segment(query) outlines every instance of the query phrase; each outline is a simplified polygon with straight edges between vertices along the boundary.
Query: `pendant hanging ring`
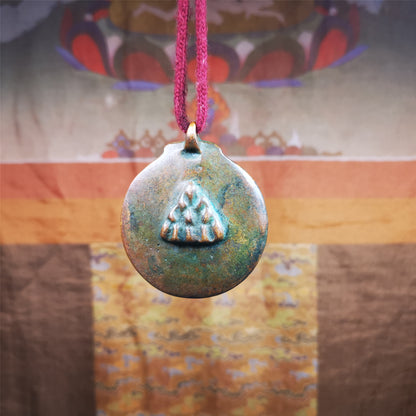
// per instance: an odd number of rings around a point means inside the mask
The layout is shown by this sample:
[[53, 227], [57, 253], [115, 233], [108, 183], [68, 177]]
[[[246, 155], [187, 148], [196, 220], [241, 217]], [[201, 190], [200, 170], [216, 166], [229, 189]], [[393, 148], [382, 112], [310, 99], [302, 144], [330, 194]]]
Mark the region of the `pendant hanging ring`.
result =
[[193, 153], [201, 153], [201, 152], [199, 144], [199, 139], [197, 133], [196, 127], [196, 123], [195, 122], [191, 122], [188, 127], [186, 135], [184, 150], [188, 152]]

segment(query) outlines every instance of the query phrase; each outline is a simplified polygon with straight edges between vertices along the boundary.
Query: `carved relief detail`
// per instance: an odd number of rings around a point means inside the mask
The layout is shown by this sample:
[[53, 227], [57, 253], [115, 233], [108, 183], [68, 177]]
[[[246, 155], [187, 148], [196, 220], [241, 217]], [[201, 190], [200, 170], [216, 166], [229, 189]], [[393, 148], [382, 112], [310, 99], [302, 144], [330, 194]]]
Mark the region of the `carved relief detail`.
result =
[[227, 231], [219, 213], [218, 213], [209, 199], [205, 194], [201, 187], [191, 181], [186, 184], [185, 190], [180, 195], [177, 203], [169, 213], [161, 228], [160, 236], [165, 240], [172, 243], [181, 244], [209, 244], [218, 242], [224, 239]]

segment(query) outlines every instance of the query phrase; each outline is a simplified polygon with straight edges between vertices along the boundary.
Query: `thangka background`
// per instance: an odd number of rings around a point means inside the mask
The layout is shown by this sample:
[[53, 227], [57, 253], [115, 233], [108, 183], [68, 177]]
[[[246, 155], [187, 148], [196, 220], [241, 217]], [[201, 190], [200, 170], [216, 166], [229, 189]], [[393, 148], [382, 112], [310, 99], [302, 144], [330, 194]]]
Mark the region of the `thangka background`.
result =
[[[40, 1], [18, 0], [1, 2], [1, 206], [2, 414], [7, 415], [245, 415], [313, 416], [318, 415], [412, 415], [416, 413], [416, 279], [416, 117], [416, 25], [415, 1], [312, 1], [208, 1], [210, 86], [208, 124], [202, 138], [216, 143], [255, 179], [265, 198], [270, 223], [268, 243], [258, 267], [244, 283], [226, 294], [203, 300], [179, 299], [160, 293], [139, 277], [130, 264], [120, 243], [119, 218], [122, 200], [132, 178], [161, 153], [165, 144], [182, 139], [173, 116], [173, 80], [175, 1]], [[189, 77], [192, 82], [195, 52], [191, 35], [189, 54]], [[194, 114], [196, 105], [190, 84], [189, 112]]]

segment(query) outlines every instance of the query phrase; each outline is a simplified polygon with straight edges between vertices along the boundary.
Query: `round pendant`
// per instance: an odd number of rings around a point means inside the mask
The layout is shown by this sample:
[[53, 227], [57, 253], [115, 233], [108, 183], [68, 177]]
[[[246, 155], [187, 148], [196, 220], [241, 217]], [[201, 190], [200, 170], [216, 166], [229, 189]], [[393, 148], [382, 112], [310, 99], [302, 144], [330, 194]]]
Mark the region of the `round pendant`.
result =
[[191, 123], [185, 143], [170, 144], [166, 146], [162, 155], [142, 171], [132, 182], [124, 200], [121, 218], [121, 227], [123, 243], [129, 259], [141, 276], [158, 289], [171, 295], [190, 298], [200, 298], [212, 296], [228, 291], [243, 281], [255, 267], [264, 249], [267, 237], [268, 220], [263, 198], [253, 179], [241, 168], [224, 156], [216, 144], [200, 141], [195, 132], [195, 124]]

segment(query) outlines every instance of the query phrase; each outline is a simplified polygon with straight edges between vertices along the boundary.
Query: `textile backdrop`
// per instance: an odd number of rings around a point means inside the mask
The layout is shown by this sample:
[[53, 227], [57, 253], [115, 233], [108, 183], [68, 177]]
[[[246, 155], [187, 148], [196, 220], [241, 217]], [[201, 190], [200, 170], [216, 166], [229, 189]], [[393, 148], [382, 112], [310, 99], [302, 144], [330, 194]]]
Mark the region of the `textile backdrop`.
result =
[[[119, 223], [122, 200], [132, 179], [162, 152], [167, 143], [183, 139], [173, 117], [173, 80], [175, 1], [128, 1], [14, 0], [1, 2], [1, 370], [1, 413], [5, 416], [88, 416], [212, 415], [347, 416], [357, 415], [410, 416], [416, 412], [416, 2], [382, 0], [224, 1], [208, 0], [210, 87], [210, 111], [203, 138], [216, 143], [254, 178], [265, 197], [269, 218], [269, 240], [259, 265], [248, 279], [227, 294], [200, 300], [174, 298], [157, 291], [136, 274], [121, 245]], [[190, 36], [189, 77], [192, 82], [196, 52]], [[189, 113], [196, 112], [190, 83]]]

